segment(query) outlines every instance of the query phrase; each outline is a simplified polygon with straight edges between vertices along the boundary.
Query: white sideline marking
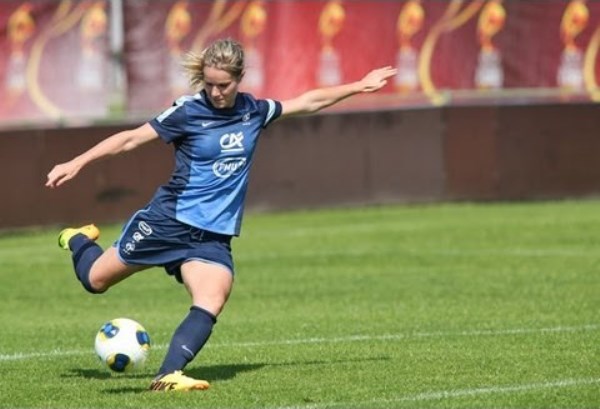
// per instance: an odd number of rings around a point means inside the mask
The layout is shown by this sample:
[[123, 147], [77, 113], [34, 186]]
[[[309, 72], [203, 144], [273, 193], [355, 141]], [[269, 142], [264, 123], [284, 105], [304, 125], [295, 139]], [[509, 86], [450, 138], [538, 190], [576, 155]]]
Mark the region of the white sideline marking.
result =
[[583, 331], [592, 331], [600, 329], [600, 323], [580, 326], [567, 326], [533, 329], [522, 328], [518, 329], [494, 330], [480, 330], [453, 332], [429, 332], [398, 334], [370, 335], [359, 335], [342, 337], [324, 338], [312, 338], [288, 340], [253, 342], [226, 343], [212, 344], [211, 347], [244, 347], [305, 344], [322, 343], [336, 343], [349, 342], [397, 340], [411, 338], [426, 338], [441, 337], [464, 336], [495, 336], [544, 333], [576, 332]]
[[[600, 329], [600, 324], [590, 324], [579, 326], [563, 326], [544, 328], [522, 328], [499, 330], [479, 330], [452, 332], [420, 332], [400, 334], [368, 335], [359, 335], [342, 337], [293, 339], [274, 341], [248, 342], [216, 343], [207, 345], [207, 348], [234, 347], [232, 348], [249, 347], [257, 347], [279, 345], [290, 345], [351, 342], [397, 340], [413, 338], [426, 338], [462, 336], [497, 336], [531, 334], [564, 333], [586, 331], [594, 331]], [[55, 357], [90, 354], [90, 350], [61, 350], [57, 349], [46, 352], [16, 353], [10, 354], [0, 354], [0, 362], [5, 361], [14, 361], [38, 358], [51, 358]], [[167, 348], [167, 344], [162, 345], [154, 345], [153, 348], [158, 349]]]
[[483, 394], [521, 392], [542, 389], [596, 384], [600, 383], [600, 378], [594, 379], [570, 379], [560, 380], [552, 382], [536, 383], [508, 386], [493, 386], [480, 388], [457, 390], [430, 392], [423, 393], [411, 396], [402, 397], [391, 399], [383, 400], [383, 402], [406, 401], [413, 401], [434, 400], [448, 398], [467, 396], [474, 396]]
[[600, 384], [600, 377], [593, 379], [567, 379], [550, 382], [505, 386], [494, 386], [478, 388], [428, 392], [421, 393], [416, 395], [400, 396], [395, 398], [379, 399], [374, 399], [366, 401], [338, 402], [333, 402], [318, 404], [311, 404], [304, 406], [298, 406], [279, 408], [280, 409], [315, 409], [333, 407], [348, 407], [359, 404], [385, 404], [397, 402], [415, 402], [448, 399], [469, 396], [475, 396], [487, 394], [493, 394], [514, 393], [532, 391], [543, 389], [590, 385]]
[[68, 356], [89, 354], [90, 352], [88, 349], [87, 351], [81, 350], [53, 350], [46, 352], [21, 353], [7, 354], [0, 354], [0, 361], [13, 361], [29, 359], [38, 358], [58, 357], [63, 356]]

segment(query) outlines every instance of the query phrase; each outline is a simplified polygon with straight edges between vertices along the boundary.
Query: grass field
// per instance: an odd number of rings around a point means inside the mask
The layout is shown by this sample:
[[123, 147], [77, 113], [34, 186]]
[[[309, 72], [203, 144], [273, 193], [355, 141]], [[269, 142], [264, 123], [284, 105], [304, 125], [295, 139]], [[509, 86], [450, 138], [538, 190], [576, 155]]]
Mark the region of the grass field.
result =
[[[211, 390], [200, 392], [163, 394], [145, 391], [163, 356], [172, 331], [187, 312], [189, 301], [184, 288], [157, 268], [140, 273], [100, 296], [87, 295], [73, 276], [69, 255], [55, 247], [57, 229], [0, 235], [0, 408], [416, 408], [600, 408], [600, 201], [587, 201], [511, 204], [459, 204], [385, 207], [247, 216], [242, 236], [233, 243], [237, 273], [235, 290], [207, 346], [187, 368], [188, 374], [211, 381]], [[103, 368], [93, 352], [94, 335], [104, 321], [123, 315], [144, 323], [154, 343], [147, 367], [139, 374], [113, 375]], [[120, 225], [102, 226], [101, 245], [110, 245], [120, 230]]]

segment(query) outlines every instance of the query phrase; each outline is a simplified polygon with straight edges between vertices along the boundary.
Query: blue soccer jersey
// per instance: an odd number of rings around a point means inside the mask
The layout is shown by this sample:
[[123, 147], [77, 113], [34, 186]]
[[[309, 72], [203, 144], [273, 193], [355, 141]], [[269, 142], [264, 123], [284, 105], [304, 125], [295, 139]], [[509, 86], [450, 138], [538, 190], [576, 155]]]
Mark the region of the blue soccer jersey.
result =
[[250, 94], [238, 93], [234, 108], [214, 109], [203, 91], [193, 96], [185, 96], [178, 99], [174, 105], [149, 122], [163, 140], [175, 146], [175, 169], [169, 182], [159, 188], [151, 203], [168, 216], [195, 227], [226, 235], [239, 235], [253, 154], [262, 129], [281, 115], [281, 104], [277, 101], [256, 99]]

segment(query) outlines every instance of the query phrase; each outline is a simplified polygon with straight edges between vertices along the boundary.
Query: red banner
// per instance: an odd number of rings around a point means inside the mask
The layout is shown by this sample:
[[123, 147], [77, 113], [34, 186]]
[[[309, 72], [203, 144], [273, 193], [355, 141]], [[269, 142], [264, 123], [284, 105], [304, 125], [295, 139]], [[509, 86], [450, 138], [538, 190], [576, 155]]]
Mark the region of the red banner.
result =
[[[386, 65], [396, 66], [400, 72], [379, 94], [350, 99], [342, 108], [357, 106], [404, 106], [428, 104], [510, 102], [600, 100], [598, 54], [600, 43], [600, 3], [583, 0], [555, 0], [533, 1], [509, 0], [301, 0], [194, 1], [190, 0], [137, 0], [123, 2], [124, 39], [122, 69], [126, 78], [125, 115], [148, 115], [161, 110], [181, 94], [190, 93], [180, 65], [182, 56], [189, 50], [199, 52], [215, 38], [233, 37], [245, 45], [247, 66], [242, 88], [259, 96], [280, 99], [290, 98], [310, 88], [332, 85], [359, 79], [371, 68]], [[109, 110], [109, 31], [110, 1], [10, 1], [0, 3], [0, 120], [104, 118]]]
[[[210, 2], [176, 1], [156, 3], [149, 1], [126, 5], [127, 37], [127, 71], [129, 75], [129, 107], [132, 112], [158, 108], [157, 102], [164, 104], [187, 90], [177, 63], [185, 50], [200, 50], [213, 39], [224, 36], [234, 37], [245, 45], [248, 55], [248, 71], [243, 84], [247, 90], [259, 95], [282, 99], [292, 97], [307, 89], [360, 79], [371, 68], [384, 65], [395, 65], [399, 70], [397, 77], [369, 103], [378, 105], [417, 104], [436, 104], [486, 101], [491, 98], [512, 100], [548, 98], [573, 100], [595, 98], [596, 92], [598, 34], [593, 31], [600, 21], [600, 4], [577, 0], [547, 0], [543, 2], [458, 0], [442, 2], [433, 0], [385, 1], [216, 1]], [[152, 59], [152, 63], [144, 66], [137, 55]]]
[[108, 34], [107, 1], [41, 1], [4, 1], [0, 6], [0, 26], [2, 30], [0, 37], [0, 120], [30, 121], [41, 120], [61, 121], [82, 118], [103, 118], [107, 113], [107, 46]]
[[[369, 69], [384, 65], [394, 65], [395, 39], [395, 19], [403, 3], [384, 1], [352, 1], [348, 2], [311, 0], [299, 1], [221, 1], [205, 2], [178, 0], [157, 3], [149, 0], [125, 4], [125, 18], [127, 30], [125, 50], [129, 88], [128, 100], [130, 111], [156, 109], [156, 102], [170, 102], [183, 92], [189, 92], [180, 68], [180, 59], [183, 52], [190, 50], [199, 52], [215, 38], [232, 37], [240, 41], [245, 47], [247, 67], [242, 88], [257, 95], [281, 99], [290, 98], [307, 89], [360, 79]], [[392, 86], [385, 92], [394, 92]]]

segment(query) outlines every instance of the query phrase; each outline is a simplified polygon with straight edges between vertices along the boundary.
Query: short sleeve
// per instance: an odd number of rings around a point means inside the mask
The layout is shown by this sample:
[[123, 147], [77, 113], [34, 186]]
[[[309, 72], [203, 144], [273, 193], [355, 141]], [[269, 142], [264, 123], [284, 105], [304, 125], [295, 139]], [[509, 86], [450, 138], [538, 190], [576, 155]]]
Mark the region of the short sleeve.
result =
[[186, 132], [187, 119], [187, 115], [185, 107], [185, 102], [189, 100], [189, 98], [184, 97], [177, 99], [174, 104], [149, 122], [161, 138], [166, 142], [171, 142], [184, 136]]
[[278, 101], [270, 99], [265, 99], [261, 100], [258, 100], [258, 105], [261, 116], [263, 118], [262, 127], [265, 128], [272, 122], [276, 120], [281, 114], [282, 110], [281, 103]]

